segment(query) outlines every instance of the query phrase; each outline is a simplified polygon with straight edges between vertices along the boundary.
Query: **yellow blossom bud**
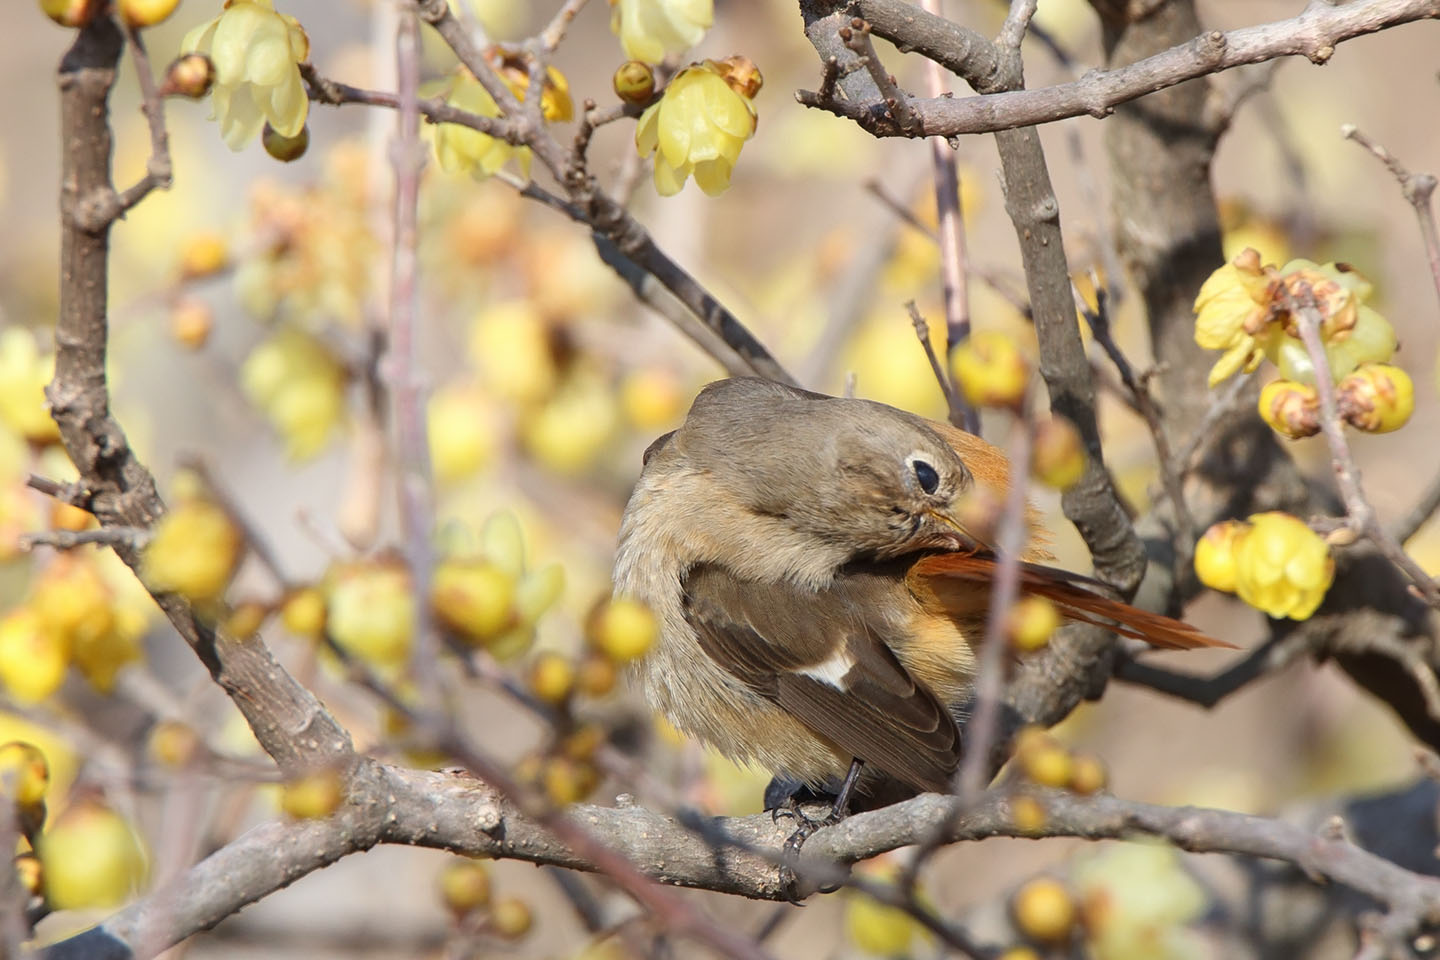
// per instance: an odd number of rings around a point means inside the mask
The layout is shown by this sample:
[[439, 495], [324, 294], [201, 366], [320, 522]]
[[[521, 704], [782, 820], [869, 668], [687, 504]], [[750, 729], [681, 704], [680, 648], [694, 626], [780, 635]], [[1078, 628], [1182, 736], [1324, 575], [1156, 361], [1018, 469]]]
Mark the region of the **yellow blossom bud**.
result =
[[451, 860], [441, 872], [437, 882], [444, 905], [457, 917], [462, 917], [488, 904], [491, 897], [491, 882], [488, 864], [472, 859], [458, 857]]
[[325, 626], [326, 602], [324, 593], [316, 587], [310, 586], [294, 590], [288, 594], [282, 602], [280, 613], [282, 625], [295, 636], [313, 640], [322, 636]]
[[[542, 89], [541, 108], [542, 117], [548, 122], [568, 122], [573, 119], [573, 105], [569, 92], [568, 79], [556, 67], [548, 66]], [[498, 48], [492, 48], [485, 53], [500, 78], [515, 96], [522, 101], [528, 100], [529, 76], [529, 64], [526, 57], [509, 55]]]
[[1340, 381], [1337, 387], [1337, 404], [1341, 417], [1356, 428], [1370, 432], [1385, 433], [1399, 428], [1407, 422], [1414, 410], [1414, 387], [1410, 377], [1401, 367], [1380, 363], [1368, 363], [1361, 366]]
[[50, 19], [63, 26], [72, 28], [85, 26], [93, 17], [96, 10], [100, 4], [95, 0], [40, 0], [40, 8]]
[[552, 803], [563, 806], [579, 802], [591, 793], [599, 783], [599, 772], [588, 762], [576, 761], [564, 756], [549, 757], [545, 762], [542, 777], [546, 794]]
[[160, 89], [163, 95], [178, 95], [193, 99], [201, 99], [210, 92], [215, 78], [215, 69], [213, 63], [207, 55], [196, 53], [183, 54], [172, 61], [168, 67]]
[[41, 861], [46, 901], [54, 909], [67, 909], [114, 906], [135, 893], [146, 874], [146, 856], [138, 837], [127, 822], [111, 809], [96, 801], [88, 800], [71, 805], [38, 839], [37, 853]]
[[1234, 592], [1236, 588], [1236, 548], [1239, 540], [1249, 529], [1249, 525], [1239, 520], [1228, 520], [1212, 525], [1196, 544], [1194, 555], [1194, 568], [1201, 583], [1212, 589], [1224, 592]]
[[531, 666], [528, 678], [528, 684], [532, 692], [541, 700], [554, 705], [562, 704], [569, 696], [574, 687], [576, 671], [571, 661], [559, 653], [547, 651], [539, 654]]
[[952, 374], [968, 402], [973, 406], [1017, 406], [1024, 395], [1029, 375], [1029, 365], [1013, 338], [998, 331], [976, 331], [954, 348], [950, 358]]
[[919, 928], [915, 919], [903, 910], [880, 902], [865, 894], [857, 894], [846, 898], [845, 913], [845, 929], [850, 940], [862, 951], [870, 956], [896, 958], [907, 957]]
[[593, 612], [587, 624], [587, 638], [594, 648], [617, 663], [625, 663], [644, 655], [658, 639], [659, 628], [654, 614], [642, 603], [624, 598], [617, 598], [603, 604]]
[[24, 704], [36, 703], [52, 695], [63, 682], [69, 658], [69, 651], [65, 636], [48, 627], [36, 610], [27, 605], [13, 609], [0, 620], [0, 682], [12, 697]]
[[654, 94], [655, 80], [653, 69], [646, 63], [636, 60], [629, 60], [621, 65], [615, 72], [612, 79], [612, 85], [615, 93], [623, 101], [633, 104], [647, 104]]
[[620, 392], [621, 408], [628, 422], [636, 428], [647, 432], [673, 425], [680, 417], [685, 401], [685, 394], [677, 377], [662, 368], [646, 368], [629, 373], [621, 382]]
[[268, 122], [262, 130], [262, 146], [273, 159], [288, 163], [300, 158], [307, 152], [310, 141], [308, 126], [302, 126], [299, 132], [291, 137], [278, 133]]
[[587, 724], [577, 729], [564, 738], [560, 745], [560, 753], [574, 761], [589, 761], [604, 742], [606, 737], [605, 731], [598, 724]]
[[627, 58], [653, 64], [659, 64], [667, 55], [680, 53], [697, 44], [713, 22], [713, 0], [617, 0], [612, 4], [611, 31], [618, 35]]
[[1012, 919], [1017, 929], [1028, 938], [1047, 944], [1062, 944], [1068, 942], [1076, 930], [1078, 915], [1076, 903], [1067, 889], [1057, 880], [1047, 877], [1037, 877], [1023, 884], [1012, 896], [1009, 904]]
[[1017, 830], [1024, 834], [1036, 834], [1045, 827], [1048, 818], [1046, 808], [1040, 799], [1029, 794], [1017, 794], [1010, 801], [1010, 816]]
[[1027, 947], [1012, 947], [1007, 949], [999, 956], [999, 960], [1042, 960], [1041, 956], [1034, 949]]
[[514, 625], [516, 621], [514, 601], [516, 585], [513, 577], [496, 565], [484, 560], [447, 559], [435, 567], [431, 591], [431, 605], [437, 619], [471, 645], [485, 644]]
[[1083, 442], [1076, 428], [1066, 419], [1056, 416], [1037, 424], [1035, 428], [1031, 470], [1036, 479], [1048, 486], [1063, 491], [1073, 487], [1084, 475], [1087, 459]]
[[115, 7], [125, 23], [130, 26], [140, 28], [153, 26], [167, 19], [178, 5], [179, 0], [118, 0]]
[[469, 337], [469, 356], [478, 368], [482, 382], [499, 399], [531, 403], [547, 398], [554, 390], [559, 379], [550, 329], [532, 303], [522, 300], [488, 303], [474, 320]]
[[54, 354], [42, 354], [35, 333], [23, 326], [11, 325], [0, 331], [0, 426], [7, 426], [34, 444], [52, 443], [59, 440], [59, 430], [50, 413], [43, 388], [53, 377]]
[[260, 409], [286, 442], [287, 454], [294, 459], [305, 459], [319, 453], [344, 414], [346, 371], [327, 346], [307, 333], [289, 326], [283, 327], [253, 349], [241, 366], [241, 384], [248, 399]]
[[1071, 757], [1071, 769], [1068, 789], [1080, 795], [1089, 795], [1103, 790], [1108, 782], [1108, 774], [1104, 762], [1099, 758], [1091, 754], [1076, 754]]
[[443, 484], [453, 483], [473, 475], [493, 459], [500, 441], [499, 429], [493, 404], [483, 390], [475, 384], [459, 383], [445, 386], [430, 397], [427, 412], [427, 428], [433, 468], [437, 481]]
[[1023, 598], [1012, 607], [1007, 620], [1007, 634], [1013, 647], [1022, 652], [1031, 652], [1044, 648], [1060, 624], [1060, 618], [1054, 604], [1045, 597], [1034, 595]]
[[268, 605], [253, 600], [236, 604], [225, 619], [222, 628], [224, 633], [231, 638], [240, 639], [251, 637], [258, 632], [271, 611]]
[[517, 940], [523, 938], [530, 930], [533, 924], [533, 915], [531, 909], [524, 901], [514, 897], [508, 897], [497, 900], [491, 909], [489, 928], [498, 936], [508, 940]]
[[1073, 765], [1070, 753], [1057, 744], [1045, 748], [1028, 751], [1019, 755], [1022, 771], [1030, 781], [1040, 786], [1062, 788], [1069, 784], [1073, 774]]
[[1242, 600], [1272, 616], [1301, 620], [1308, 618], [1320, 604], [1333, 579], [1334, 561], [1324, 540], [1296, 518], [1283, 512], [1267, 512], [1249, 517], [1251, 528], [1237, 543], [1235, 549], [1236, 592]]
[[151, 590], [179, 594], [200, 603], [217, 600], [224, 592], [239, 562], [244, 544], [242, 533], [223, 508], [204, 499], [182, 501], [160, 520], [143, 555], [141, 578]]
[[239, 150], [268, 124], [282, 138], [300, 137], [308, 115], [308, 96], [297, 65], [309, 58], [309, 40], [296, 18], [275, 12], [272, 0], [230, 0], [218, 17], [191, 30], [181, 42], [181, 52], [206, 54], [213, 63], [216, 75], [212, 93], [213, 117], [220, 123], [222, 139], [233, 150]]
[[613, 690], [618, 679], [618, 671], [615, 661], [604, 655], [592, 652], [581, 661], [576, 678], [576, 686], [582, 693], [592, 697], [604, 696]]
[[192, 235], [183, 243], [179, 260], [181, 278], [188, 280], [210, 276], [225, 268], [229, 263], [229, 249], [225, 236], [213, 231], [206, 231]]
[[713, 60], [687, 67], [675, 76], [658, 100], [643, 112], [636, 127], [636, 147], [643, 158], [655, 153], [654, 180], [657, 191], [664, 197], [678, 193], [692, 173], [704, 193], [714, 196], [729, 188], [731, 173], [743, 146], [756, 130], [756, 114], [752, 101], [736, 91], [726, 82], [722, 68]]
[[[524, 175], [528, 176], [530, 153], [529, 148], [513, 146], [505, 141], [469, 127], [451, 123], [442, 123], [436, 127], [435, 138], [436, 155], [442, 169], [452, 173], [467, 173], [480, 180], [500, 170], [513, 157]], [[459, 67], [450, 79], [445, 100], [449, 105], [483, 117], [498, 117], [500, 112], [492, 97], [467, 69]]]
[[192, 297], [185, 297], [173, 304], [170, 311], [170, 335], [181, 346], [190, 350], [198, 350], [204, 347], [213, 328], [214, 322], [214, 313], [205, 301]]
[[614, 434], [619, 418], [618, 406], [613, 390], [597, 378], [583, 376], [570, 379], [559, 391], [540, 407], [529, 412], [521, 421], [521, 435], [526, 451], [537, 461], [556, 473], [573, 475], [587, 469], [602, 453]]
[[51, 529], [57, 530], [78, 531], [88, 529], [96, 525], [95, 517], [83, 508], [58, 500], [52, 500], [50, 504], [49, 521]]
[[1277, 379], [1266, 385], [1261, 391], [1258, 406], [1261, 418], [1280, 434], [1291, 439], [1297, 439], [1312, 436], [1320, 431], [1320, 405], [1318, 393], [1314, 386], [1284, 379]]
[[339, 808], [344, 799], [344, 784], [339, 770], [327, 769], [310, 773], [284, 784], [280, 796], [280, 806], [283, 812], [294, 819], [322, 819], [329, 816]]
[[191, 727], [178, 721], [165, 720], [156, 724], [148, 737], [147, 750], [151, 758], [160, 765], [172, 769], [184, 769], [201, 753], [202, 744], [199, 736]]
[[351, 655], [370, 663], [385, 666], [402, 663], [409, 655], [415, 623], [415, 600], [408, 571], [398, 563], [382, 560], [335, 564], [327, 574], [326, 580], [328, 633], [337, 645]]

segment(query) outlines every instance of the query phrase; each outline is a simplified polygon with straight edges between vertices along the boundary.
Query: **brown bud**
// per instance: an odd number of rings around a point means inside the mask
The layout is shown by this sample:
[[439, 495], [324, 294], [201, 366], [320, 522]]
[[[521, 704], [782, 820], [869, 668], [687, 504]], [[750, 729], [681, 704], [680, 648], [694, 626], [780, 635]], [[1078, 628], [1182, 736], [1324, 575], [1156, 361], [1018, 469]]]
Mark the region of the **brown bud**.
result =
[[162, 96], [176, 95], [197, 99], [204, 97], [209, 93], [215, 77], [215, 71], [213, 63], [208, 56], [200, 53], [188, 53], [177, 58], [168, 66], [159, 91]]

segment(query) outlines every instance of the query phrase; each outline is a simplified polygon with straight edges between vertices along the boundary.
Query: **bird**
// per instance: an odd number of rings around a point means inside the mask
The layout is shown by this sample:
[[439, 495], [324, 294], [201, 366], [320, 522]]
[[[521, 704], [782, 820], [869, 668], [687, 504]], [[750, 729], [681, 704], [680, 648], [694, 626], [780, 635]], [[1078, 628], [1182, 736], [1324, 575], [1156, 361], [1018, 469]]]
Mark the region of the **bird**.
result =
[[[999, 562], [990, 544], [965, 526], [961, 504], [976, 489], [1003, 493], [1011, 479], [1004, 453], [973, 434], [875, 401], [827, 396], [768, 380], [742, 377], [715, 381], [699, 392], [681, 426], [651, 443], [621, 521], [613, 578], [615, 594], [648, 604], [659, 624], [659, 641], [632, 668], [649, 705], [679, 730], [737, 762], [757, 765], [781, 779], [836, 795], [834, 818], [842, 817], [852, 794], [883, 794], [887, 786], [916, 792], [948, 792], [961, 762], [963, 721], [972, 696], [991, 585]], [[1229, 646], [1184, 623], [1113, 600], [1094, 580], [1045, 566], [1044, 533], [1036, 533], [1019, 560], [1020, 592], [1048, 597], [1065, 618], [1100, 624], [1162, 648]]]

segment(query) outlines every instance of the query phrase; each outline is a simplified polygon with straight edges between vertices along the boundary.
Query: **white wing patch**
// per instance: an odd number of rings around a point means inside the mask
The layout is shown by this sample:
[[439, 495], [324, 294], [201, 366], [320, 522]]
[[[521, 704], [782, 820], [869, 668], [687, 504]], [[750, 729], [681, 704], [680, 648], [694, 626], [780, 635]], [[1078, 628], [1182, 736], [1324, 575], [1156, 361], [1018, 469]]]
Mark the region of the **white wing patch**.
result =
[[814, 679], [841, 691], [847, 690], [845, 677], [855, 664], [855, 660], [843, 646], [829, 657], [820, 663], [796, 671], [802, 675]]

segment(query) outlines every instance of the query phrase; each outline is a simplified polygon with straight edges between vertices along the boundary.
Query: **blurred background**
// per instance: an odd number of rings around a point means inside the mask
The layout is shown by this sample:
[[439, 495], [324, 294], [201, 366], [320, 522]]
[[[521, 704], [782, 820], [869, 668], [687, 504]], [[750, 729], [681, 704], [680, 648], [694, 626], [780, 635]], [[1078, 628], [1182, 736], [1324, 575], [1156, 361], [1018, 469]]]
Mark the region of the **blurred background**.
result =
[[[255, 142], [238, 154], [224, 147], [206, 104], [172, 100], [166, 107], [176, 184], [134, 209], [112, 234], [111, 335], [114, 409], [167, 495], [182, 463], [199, 459], [278, 554], [294, 582], [319, 582], [334, 562], [397, 544], [395, 499], [362, 375], [387, 297], [393, 114], [372, 108], [311, 106], [309, 153], [291, 164], [276, 163]], [[516, 518], [532, 568], [563, 567], [564, 591], [510, 662], [522, 674], [539, 650], [579, 655], [586, 613], [606, 593], [618, 519], [648, 443], [680, 422], [691, 398], [721, 368], [641, 303], [597, 257], [587, 231], [502, 184], [444, 173], [430, 157], [421, 198], [421, 341], [442, 543], [469, 543], [497, 512]], [[725, 195], [660, 197], [633, 158], [633, 120], [597, 132], [590, 165], [604, 183], [633, 185], [633, 210], [667, 252], [717, 296], [810, 388], [839, 393], [853, 374], [856, 394], [941, 418], [945, 407], [902, 304], [913, 298], [942, 338], [937, 247], [876, 194], [934, 222], [928, 146], [873, 139], [844, 121], [797, 105], [793, 91], [818, 87], [819, 71], [794, 4], [717, 0], [715, 21], [693, 58], [744, 53], [764, 72], [757, 126]], [[1347, 260], [1376, 284], [1374, 304], [1395, 326], [1418, 393], [1414, 421], [1397, 436], [1353, 436], [1371, 498], [1385, 520], [1402, 514], [1437, 470], [1436, 299], [1412, 211], [1388, 172], [1338, 131], [1353, 122], [1417, 171], [1440, 167], [1440, 127], [1423, 121], [1439, 103], [1432, 25], [1416, 24], [1345, 43], [1326, 67], [1287, 60], [1224, 136], [1214, 177], [1229, 229], [1226, 254], [1255, 245], [1267, 262]], [[1116, 683], [1057, 730], [1064, 742], [1104, 757], [1118, 795], [1265, 813], [1396, 786], [1417, 776], [1413, 743], [1391, 714], [1331, 668], [1306, 663], [1251, 685], [1209, 713]], [[131, 818], [150, 853], [151, 879], [164, 879], [251, 822], [276, 815], [274, 788], [166, 769], [153, 755], [157, 716], [191, 728], [214, 751], [242, 759], [258, 751], [233, 710], [123, 568], [93, 559], [142, 652], [106, 682], [75, 675], [36, 705], [7, 696], [0, 738], [33, 737], [51, 757], [53, 817], [77, 778]], [[1, 14], [0, 101], [0, 394], [43, 364], [56, 311], [60, 142], [54, 71], [72, 35], [22, 3]], [[449, 855], [382, 848], [303, 879], [172, 953], [201, 957], [456, 956], [435, 882]], [[1164, 877], [1178, 891], [1233, 887], [1240, 870], [1224, 859], [1107, 861], [1109, 845], [995, 840], [942, 851], [924, 878], [935, 908], [984, 926], [1004, 890], [1044, 869]], [[1025, 291], [990, 137], [959, 143], [974, 323], [1034, 342], [1013, 295]], [[690, 802], [723, 815], [757, 812], [766, 778], [666, 734], [624, 687], [581, 708], [651, 758], [649, 768]], [[1076, 278], [1097, 267], [1110, 231], [1101, 121], [1080, 117], [1042, 129]], [[385, 3], [281, 2], [307, 29], [314, 63], [323, 76], [369, 88], [393, 89], [393, 11]], [[782, 911], [769, 945], [781, 957], [864, 955], [843, 924], [849, 897], [820, 897], [801, 909], [694, 894], [725, 923], [752, 930]], [[281, 659], [319, 693], [364, 748], [398, 758], [382, 712], [314, 647], [274, 621], [265, 634]], [[575, 957], [590, 940], [547, 871], [498, 862], [494, 888], [529, 904], [537, 921], [527, 937], [486, 948], [521, 957]], [[68, 479], [63, 455], [11, 425], [0, 436], [0, 534], [43, 528], [49, 504], [22, 488], [27, 472]], [[584, 8], [554, 59], [576, 102], [614, 103], [610, 75], [624, 58], [600, 0]], [[542, 725], [478, 682], [460, 701], [466, 725], [484, 748], [519, 764], [544, 742]], [[1157, 471], [1144, 424], [1108, 393], [1101, 406], [1108, 460], [1127, 498], [1143, 512]], [[113, 100], [118, 184], [143, 174], [149, 144], [128, 57]], [[1098, 25], [1085, 0], [1041, 0], [1037, 21], [1086, 67], [1102, 63]], [[1186, 613], [1197, 626], [1248, 647], [1265, 634], [1262, 614], [1212, 593]], [[542, 26], [559, 4], [478, 0], [473, 11], [494, 40], [521, 39]], [[175, 16], [146, 35], [157, 68], [174, 56], [186, 31], [219, 14], [219, 2], [183, 0]], [[55, 560], [0, 552], [0, 611], [27, 601]], [[1300, 3], [1201, 3], [1207, 25], [1225, 29], [1296, 15]], [[1115, 306], [1118, 338], [1138, 367], [1147, 365], [1144, 325], [1133, 293]], [[1006, 6], [993, 0], [949, 0], [946, 15], [993, 36]], [[1083, 544], [1059, 514], [1057, 498], [1042, 494], [1064, 567], [1088, 570]], [[1026, 46], [1027, 85], [1036, 87], [1073, 78], [1040, 44]], [[274, 599], [275, 578], [251, 561], [229, 596]], [[1165, 940], [1150, 956], [1219, 956], [1198, 932]], [[920, 61], [881, 46], [888, 67], [908, 89], [924, 89]], [[1440, 573], [1440, 526], [1432, 523], [1411, 545], [1430, 573]], [[1329, 473], [1320, 438], [1289, 445], [1318, 479]], [[438, 78], [454, 64], [436, 36], [425, 36], [425, 75]], [[1217, 671], [1234, 655], [1208, 652], [1169, 658], [1182, 670]], [[41, 937], [58, 936], [95, 918], [73, 910], [46, 919]], [[600, 804], [641, 788], [607, 779], [590, 796]], [[591, 885], [620, 917], [625, 903]]]

